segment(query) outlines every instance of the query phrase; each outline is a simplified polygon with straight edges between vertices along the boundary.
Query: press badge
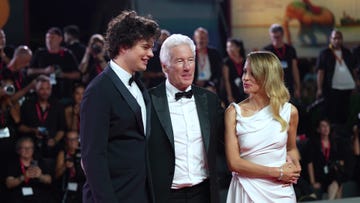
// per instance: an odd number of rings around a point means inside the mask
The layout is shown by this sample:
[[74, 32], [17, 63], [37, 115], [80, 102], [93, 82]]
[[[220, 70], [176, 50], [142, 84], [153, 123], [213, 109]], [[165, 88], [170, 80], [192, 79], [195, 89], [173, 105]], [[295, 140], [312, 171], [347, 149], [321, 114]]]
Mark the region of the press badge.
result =
[[23, 196], [28, 196], [33, 195], [33, 189], [30, 187], [22, 187], [22, 192]]
[[328, 165], [324, 166], [324, 174], [328, 174], [329, 172], [328, 166], [326, 166]]
[[281, 64], [282, 68], [284, 69], [288, 68], [288, 64], [287, 61], [283, 61], [282, 59]]
[[67, 189], [70, 191], [77, 191], [78, 184], [75, 182], [69, 182], [67, 186]]
[[205, 74], [202, 70], [202, 72], [200, 72], [199, 77], [199, 79], [201, 79], [205, 78]]
[[6, 138], [10, 137], [10, 132], [8, 127], [4, 127], [6, 128], [0, 129], [0, 138]]
[[239, 87], [240, 87], [241, 83], [241, 80], [238, 76], [234, 81], [235, 85]]

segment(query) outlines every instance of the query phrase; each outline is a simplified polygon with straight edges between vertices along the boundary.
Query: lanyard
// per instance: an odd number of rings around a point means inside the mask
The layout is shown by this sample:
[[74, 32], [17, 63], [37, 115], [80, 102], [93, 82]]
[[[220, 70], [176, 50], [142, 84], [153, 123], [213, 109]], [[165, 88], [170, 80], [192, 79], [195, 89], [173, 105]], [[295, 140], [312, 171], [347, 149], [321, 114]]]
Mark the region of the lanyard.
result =
[[42, 110], [41, 109], [39, 103], [36, 103], [36, 106], [37, 116], [39, 120], [42, 124], [44, 124], [48, 116], [49, 106], [50, 106], [49, 104], [47, 108], [44, 113], [45, 114], [42, 114]]
[[96, 71], [97, 75], [101, 73], [103, 70], [100, 64], [97, 64], [96, 67]]
[[206, 58], [208, 54], [207, 48], [202, 52], [200, 54], [199, 50], [196, 50], [199, 61], [198, 62], [200, 69], [202, 72], [205, 68], [206, 62]]
[[78, 121], [77, 126], [78, 130], [77, 128], [78, 134], [80, 131], [80, 115], [77, 116]]
[[235, 62], [232, 58], [231, 60], [233, 63], [235, 67], [238, 74], [238, 76], [240, 76], [241, 78], [243, 70], [243, 66], [242, 63], [239, 63]]
[[324, 141], [321, 141], [322, 147], [322, 151], [325, 158], [326, 162], [328, 162], [330, 157], [330, 152], [331, 146], [329, 141], [328, 143], [328, 148], [325, 148], [324, 143]]
[[286, 51], [286, 47], [284, 44], [282, 48], [281, 47], [281, 51], [280, 53], [280, 49], [279, 49], [274, 46], [273, 47], [276, 53], [276, 54], [279, 58], [280, 59], [284, 59], [285, 57]]
[[342, 64], [343, 59], [342, 52], [341, 53], [341, 57], [337, 57], [339, 56], [336, 54], [334, 49], [333, 48], [329, 48], [331, 49], [334, 56], [337, 62], [338, 60], [339, 64]]
[[[69, 170], [69, 177], [71, 178], [75, 177], [76, 173], [75, 169], [75, 165], [74, 164]], [[70, 158], [73, 157], [68, 151], [66, 157], [66, 158]], [[73, 163], [75, 164], [74, 161], [73, 159]]]
[[25, 167], [22, 161], [20, 159], [20, 164], [22, 173], [24, 177], [24, 181], [26, 185], [29, 181], [29, 179], [26, 175], [26, 172]]
[[17, 90], [21, 90], [22, 89], [21, 86], [22, 88], [21, 84], [23, 79], [22, 80], [22, 76], [20, 72], [18, 72], [18, 78], [19, 79], [15, 80], [15, 84], [17, 88]]
[[5, 127], [5, 114], [4, 116], [5, 112], [1, 112], [0, 120], [1, 124], [1, 127]]

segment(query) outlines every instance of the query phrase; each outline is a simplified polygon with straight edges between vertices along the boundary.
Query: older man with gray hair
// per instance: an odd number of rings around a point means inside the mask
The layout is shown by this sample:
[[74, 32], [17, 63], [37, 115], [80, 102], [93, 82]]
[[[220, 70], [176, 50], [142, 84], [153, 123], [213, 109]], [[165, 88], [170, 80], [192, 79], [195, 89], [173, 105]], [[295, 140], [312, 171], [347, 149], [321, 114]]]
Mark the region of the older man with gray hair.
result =
[[164, 41], [160, 51], [160, 57], [162, 69], [166, 76], [166, 80], [158, 86], [150, 90], [150, 94], [152, 102], [151, 133], [148, 140], [150, 165], [156, 203], [169, 203], [186, 202], [201, 203], [218, 202], [219, 200], [216, 170], [216, 162], [217, 142], [223, 135], [223, 109], [217, 96], [211, 92], [193, 85], [192, 84], [194, 78], [195, 66], [195, 46], [193, 42], [189, 37], [179, 34], [173, 34]]

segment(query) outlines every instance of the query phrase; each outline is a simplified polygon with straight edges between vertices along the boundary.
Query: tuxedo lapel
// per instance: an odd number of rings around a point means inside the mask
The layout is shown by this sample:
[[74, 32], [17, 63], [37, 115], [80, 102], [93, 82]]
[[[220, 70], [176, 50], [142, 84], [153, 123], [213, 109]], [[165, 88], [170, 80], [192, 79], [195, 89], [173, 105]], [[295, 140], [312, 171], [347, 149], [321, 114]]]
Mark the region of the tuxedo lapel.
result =
[[194, 93], [195, 102], [200, 124], [200, 127], [204, 144], [206, 151], [208, 151], [210, 138], [210, 128], [209, 119], [208, 102], [206, 94], [199, 91], [198, 87], [194, 86], [192, 86], [192, 89]]
[[116, 74], [111, 68], [110, 66], [109, 66], [104, 69], [104, 74], [106, 74], [111, 80], [116, 88], [130, 107], [135, 114], [137, 122], [141, 131], [145, 135], [142, 119], [141, 112], [141, 108], [138, 104], [136, 100], [125, 86], [120, 79]]
[[152, 113], [156, 113], [163, 128], [173, 148], [174, 148], [174, 139], [172, 127], [171, 120], [168, 103], [166, 94], [165, 83], [163, 83], [154, 89], [152, 94], [151, 95], [152, 103], [154, 107], [155, 111], [155, 112]]
[[147, 135], [150, 135], [151, 123], [150, 125], [151, 113], [151, 100], [149, 95], [148, 92], [144, 86], [144, 84], [139, 80], [136, 81], [136, 82], [140, 89], [142, 93], [146, 107], [146, 130], [145, 134], [148, 139], [149, 136]]

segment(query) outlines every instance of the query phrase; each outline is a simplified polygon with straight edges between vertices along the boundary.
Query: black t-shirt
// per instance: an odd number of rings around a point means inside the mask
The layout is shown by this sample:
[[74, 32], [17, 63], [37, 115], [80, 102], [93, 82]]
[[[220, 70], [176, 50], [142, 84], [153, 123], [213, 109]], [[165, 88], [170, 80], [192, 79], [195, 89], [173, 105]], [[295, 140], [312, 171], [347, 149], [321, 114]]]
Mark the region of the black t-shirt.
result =
[[360, 45], [358, 46], [353, 50], [353, 54], [355, 65], [355, 66], [358, 70], [358, 74], [357, 76], [359, 80], [360, 78]]
[[[27, 126], [35, 128], [38, 127], [45, 127], [48, 132], [48, 137], [53, 138], [58, 131], [65, 131], [65, 122], [64, 109], [63, 105], [58, 102], [51, 100], [47, 110], [43, 112], [38, 106], [37, 99], [32, 99], [25, 101], [21, 108], [21, 123]], [[26, 136], [34, 137], [33, 133]]]
[[310, 139], [307, 144], [307, 151], [305, 157], [308, 163], [312, 161], [314, 169], [314, 174], [316, 181], [321, 183], [325, 188], [334, 180], [341, 182], [343, 177], [339, 177], [337, 173], [333, 169], [334, 164], [340, 160], [344, 160], [344, 156], [339, 150], [340, 146], [338, 140], [330, 139], [330, 152], [323, 152], [321, 141], [317, 134], [317, 136]]
[[[13, 47], [5, 46], [3, 50], [6, 56], [10, 59], [12, 59], [14, 51], [14, 48]], [[1, 71], [7, 67], [7, 66], [1, 57], [0, 58], [0, 71]]]
[[[43, 202], [48, 200], [50, 196], [51, 191], [49, 185], [40, 182], [39, 179], [29, 179], [29, 181], [27, 182], [23, 181], [20, 185], [14, 188], [10, 189], [10, 198], [11, 202], [29, 202], [27, 201], [34, 202]], [[22, 168], [19, 160], [18, 158], [10, 162], [7, 166], [7, 177], [11, 176], [17, 178], [22, 175], [23, 175]], [[46, 174], [50, 175], [49, 167], [44, 163], [42, 161], [38, 161], [38, 165], [42, 172], [42, 174]], [[31, 187], [33, 194], [34, 195], [24, 196], [22, 190], [25, 187]], [[25, 171], [28, 167], [24, 167]]]
[[[61, 69], [61, 71], [65, 73], [78, 72], [78, 64], [76, 59], [72, 52], [67, 49], [63, 48], [57, 53], [50, 53], [47, 49], [41, 48], [37, 50], [32, 59], [30, 65], [31, 68], [38, 69], [44, 69], [51, 65]], [[73, 86], [73, 80], [57, 78], [57, 83], [53, 91], [54, 96], [59, 99], [62, 98], [71, 98]]]
[[45, 68], [50, 65], [54, 65], [60, 67], [62, 71], [66, 73], [70, 72], [77, 71], [77, 65], [78, 65], [74, 56], [68, 49], [63, 48], [57, 53], [50, 53], [47, 49], [41, 48], [34, 54], [34, 55], [31, 61], [30, 66], [32, 68]]
[[285, 84], [289, 91], [291, 95], [293, 95], [294, 89], [294, 81], [292, 67], [292, 60], [297, 58], [296, 50], [290, 45], [286, 44], [281, 48], [276, 48], [271, 44], [264, 47], [264, 50], [269, 51], [275, 54], [279, 59], [282, 65], [284, 72], [284, 76]]
[[0, 70], [0, 79], [6, 78], [10, 78], [14, 83], [14, 85], [16, 89], [16, 91], [18, 91], [24, 88], [29, 82], [26, 77], [25, 70], [23, 69], [19, 71], [14, 72], [8, 68], [3, 68], [5, 69]]
[[86, 46], [79, 42], [75, 42], [75, 43], [68, 45], [65, 47], [68, 48], [72, 52], [76, 59], [78, 63], [80, 63], [84, 55], [86, 50]]
[[[239, 71], [237, 68], [233, 60], [232, 60], [228, 57], [226, 57], [223, 62], [228, 68], [228, 76], [231, 88], [233, 98], [234, 98], [236, 103], [237, 103], [245, 99], [247, 96], [244, 92], [242, 82], [242, 72], [243, 68], [241, 68]], [[242, 63], [242, 67], [243, 67], [244, 63]]]

